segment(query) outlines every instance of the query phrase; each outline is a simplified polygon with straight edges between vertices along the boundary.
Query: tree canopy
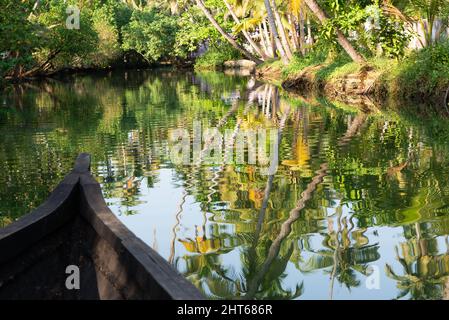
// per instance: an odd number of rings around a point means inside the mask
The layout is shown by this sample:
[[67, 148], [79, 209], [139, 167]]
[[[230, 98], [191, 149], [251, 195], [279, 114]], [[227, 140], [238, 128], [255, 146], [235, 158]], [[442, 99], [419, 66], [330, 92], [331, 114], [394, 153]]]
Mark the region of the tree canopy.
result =
[[[448, 0], [362, 0], [185, 0], [173, 1], [151, 0], [94, 0], [90, 1], [76, 0], [66, 1], [56, 0], [16, 1], [1, 0], [3, 10], [0, 14], [1, 55], [0, 66], [3, 77], [15, 78], [56, 71], [65, 68], [98, 68], [123, 63], [123, 57], [132, 51], [148, 63], [184, 61], [195, 59], [209, 49], [223, 54], [211, 53], [210, 62], [241, 56], [259, 63], [280, 59], [285, 66], [296, 58], [324, 48], [331, 52], [344, 52], [355, 62], [363, 63], [372, 57], [402, 58], [414, 50], [437, 45], [447, 40], [449, 4]], [[70, 17], [79, 21], [80, 28], [69, 28], [66, 22]], [[77, 9], [73, 12], [67, 10], [70, 6]]]

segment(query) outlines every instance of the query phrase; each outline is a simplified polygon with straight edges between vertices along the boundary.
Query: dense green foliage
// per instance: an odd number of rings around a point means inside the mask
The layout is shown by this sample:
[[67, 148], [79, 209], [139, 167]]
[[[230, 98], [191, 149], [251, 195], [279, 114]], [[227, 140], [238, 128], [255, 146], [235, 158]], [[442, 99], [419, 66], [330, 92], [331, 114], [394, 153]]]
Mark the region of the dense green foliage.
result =
[[365, 56], [370, 56], [383, 55], [395, 58], [403, 56], [410, 38], [406, 33], [405, 22], [393, 16], [389, 16], [383, 11], [379, 1], [345, 1], [337, 0], [333, 1], [329, 1], [330, 11], [332, 11], [332, 18], [320, 28], [319, 37], [324, 43], [336, 49], [340, 49], [336, 40], [336, 29], [340, 30], [349, 36], [353, 32], [357, 32], [357, 38], [353, 39], [354, 43]]
[[[209, 44], [212, 46], [218, 46], [223, 40], [221, 36], [217, 31], [203, 15], [196, 6], [188, 6], [178, 17], [178, 22], [179, 28], [176, 35], [175, 52], [176, 55], [181, 58], [187, 58], [191, 53], [196, 51], [202, 44]], [[223, 25], [223, 19], [219, 22]], [[221, 17], [217, 17], [218, 20]]]
[[394, 70], [390, 70], [387, 79], [391, 80], [392, 84], [397, 95], [408, 98], [415, 98], [419, 96], [426, 98], [431, 98], [435, 92], [445, 92], [449, 85], [449, 41], [437, 44], [419, 51], [413, 52], [408, 58], [398, 65]]
[[361, 65], [350, 60], [348, 56], [341, 52], [329, 54], [328, 50], [319, 50], [311, 52], [303, 57], [295, 56], [287, 66], [277, 63], [272, 63], [268, 65], [281, 71], [281, 80], [285, 80], [307, 71], [313, 73], [315, 81], [325, 83], [342, 81], [350, 75], [354, 76], [363, 73], [363, 70], [369, 70], [378, 75], [376, 85], [380, 87], [380, 94], [387, 94], [393, 99], [421, 102], [426, 102], [441, 110], [441, 101], [449, 87], [449, 41], [444, 41], [418, 51], [412, 51], [399, 60], [382, 57], [374, 57], [368, 58], [365, 64]]
[[68, 29], [65, 24], [67, 15], [66, 11], [67, 5], [60, 2], [52, 2], [51, 6], [49, 6], [49, 10], [39, 14], [35, 20], [36, 26], [36, 36], [38, 43], [33, 53], [37, 61], [51, 62], [59, 66], [68, 66], [80, 64], [80, 60], [96, 49], [98, 42], [98, 36], [94, 29], [94, 25], [90, 15], [83, 10], [80, 11], [80, 30], [74, 30]]
[[[98, 46], [89, 57], [90, 60], [93, 65], [102, 67], [106, 67], [111, 63], [115, 62], [121, 57], [122, 53], [120, 37], [121, 35], [121, 28], [129, 21], [131, 13], [124, 7], [116, 5], [106, 5], [97, 7], [92, 13], [92, 17], [93, 27], [98, 36]], [[125, 15], [125, 21], [124, 23], [120, 21], [121, 17]]]
[[[204, 57], [200, 59], [198, 65], [210, 67], [218, 66], [228, 59], [240, 57], [221, 37], [220, 33], [213, 27], [196, 6], [185, 3], [182, 12], [174, 14], [164, 1], [154, 2], [141, 7], [136, 7], [121, 1], [109, 0], [96, 0], [86, 3], [80, 0], [74, 0], [67, 2], [60, 0], [47, 0], [39, 1], [37, 7], [17, 1], [2, 0], [0, 31], [3, 40], [0, 49], [4, 56], [0, 63], [2, 77], [13, 78], [38, 74], [44, 74], [66, 68], [102, 68], [123, 63], [123, 56], [129, 52], [136, 52], [149, 64], [160, 62], [170, 62], [191, 59], [193, 53], [202, 46], [211, 49]], [[66, 26], [66, 21], [71, 13], [68, 9], [71, 5], [79, 9], [79, 29], [71, 29]], [[232, 23], [226, 20], [222, 11], [216, 15], [217, 20], [228, 30], [232, 30]], [[207, 3], [223, 8], [221, 1], [210, 1]]]
[[[15, 70], [18, 66], [27, 67], [31, 64], [31, 54], [33, 49], [36, 45], [36, 40], [33, 36], [33, 26], [31, 22], [27, 20], [27, 12], [28, 6], [18, 1], [0, 0], [0, 7], [2, 8], [0, 11], [0, 53], [5, 56], [0, 60], [0, 77], [6, 72]], [[10, 52], [7, 58], [5, 52]]]
[[155, 62], [163, 58], [172, 57], [178, 25], [175, 17], [162, 13], [152, 7], [150, 10], [134, 11], [131, 17], [129, 24], [122, 29], [123, 35], [123, 43], [122, 48], [125, 50], [134, 50], [141, 54], [148, 62]]
[[[140, 10], [134, 9], [122, 2], [111, 0], [97, 0], [87, 3], [80, 1], [42, 0], [36, 8], [26, 2], [2, 0], [2, 10], [0, 14], [0, 34], [1, 38], [0, 51], [2, 55], [0, 62], [0, 71], [3, 77], [9, 77], [13, 78], [47, 73], [66, 68], [103, 68], [118, 63], [125, 53], [131, 51], [139, 53], [149, 62], [153, 62], [174, 58], [174, 48], [176, 35], [178, 30], [178, 17], [171, 15], [166, 9], [154, 7]], [[75, 6], [79, 11], [79, 29], [67, 28], [66, 21], [73, 13], [68, 6]]]

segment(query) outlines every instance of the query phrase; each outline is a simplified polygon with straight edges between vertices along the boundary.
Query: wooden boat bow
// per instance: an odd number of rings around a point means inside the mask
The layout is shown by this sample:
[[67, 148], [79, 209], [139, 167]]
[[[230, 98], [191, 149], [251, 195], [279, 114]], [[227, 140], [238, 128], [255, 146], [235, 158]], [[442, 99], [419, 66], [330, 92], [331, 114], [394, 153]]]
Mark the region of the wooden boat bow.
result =
[[[204, 298], [200, 292], [155, 251], [132, 233], [111, 211], [102, 195], [101, 188], [90, 172], [90, 154], [83, 153], [78, 156], [73, 169], [54, 190], [46, 201], [36, 209], [4, 228], [0, 228], [0, 299], [164, 299], [195, 300]], [[79, 267], [80, 289], [68, 289], [66, 285], [68, 265]]]

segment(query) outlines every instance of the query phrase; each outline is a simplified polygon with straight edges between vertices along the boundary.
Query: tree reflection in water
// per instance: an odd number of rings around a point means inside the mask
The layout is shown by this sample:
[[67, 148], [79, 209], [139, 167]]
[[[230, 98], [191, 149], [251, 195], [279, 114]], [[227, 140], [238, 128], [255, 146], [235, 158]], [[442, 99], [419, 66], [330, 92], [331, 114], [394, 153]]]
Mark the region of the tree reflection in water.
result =
[[448, 236], [445, 236], [445, 251], [440, 254], [440, 248], [436, 237], [423, 236], [420, 223], [416, 223], [407, 227], [406, 233], [411, 236], [407, 241], [396, 247], [396, 258], [401, 264], [403, 271], [402, 275], [394, 271], [390, 264], [386, 264], [386, 274], [397, 282], [397, 286], [401, 290], [397, 298], [408, 296], [412, 299], [448, 299], [449, 261], [449, 247]]
[[[157, 243], [157, 249], [174, 266], [211, 298], [251, 299], [344, 298], [352, 297], [375, 298], [440, 299], [449, 297], [448, 250], [449, 220], [448, 127], [446, 122], [423, 125], [406, 114], [370, 112], [365, 105], [358, 110], [341, 103], [320, 98], [288, 95], [279, 88], [248, 78], [212, 73], [137, 72], [109, 72], [102, 76], [74, 76], [12, 87], [3, 93], [0, 116], [0, 226], [7, 224], [41, 203], [69, 170], [77, 153], [84, 151], [92, 153], [94, 161], [92, 168], [102, 185], [104, 194], [115, 213], [149, 244]], [[171, 128], [185, 128], [190, 131], [194, 120], [199, 120], [204, 127], [215, 127], [237, 133], [250, 129], [281, 128], [278, 172], [271, 176], [262, 175], [258, 165], [231, 164], [176, 166], [169, 161], [168, 138]], [[371, 292], [364, 287], [370, 265], [381, 266], [382, 289], [380, 293]], [[232, 150], [231, 145], [222, 148], [229, 154]]]

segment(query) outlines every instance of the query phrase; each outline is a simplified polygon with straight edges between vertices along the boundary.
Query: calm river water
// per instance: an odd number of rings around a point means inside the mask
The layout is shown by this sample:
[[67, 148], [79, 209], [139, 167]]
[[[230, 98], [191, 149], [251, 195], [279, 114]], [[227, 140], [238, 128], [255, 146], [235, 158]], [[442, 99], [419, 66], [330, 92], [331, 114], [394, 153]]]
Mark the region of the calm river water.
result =
[[[0, 228], [41, 204], [65, 174], [69, 172], [78, 153], [90, 152], [93, 159], [92, 169], [113, 212], [138, 236], [158, 252], [210, 298], [300, 299], [449, 299], [449, 146], [439, 128], [449, 127], [431, 120], [423, 124], [394, 113], [364, 112], [322, 99], [292, 97], [278, 89], [246, 77], [226, 76], [220, 73], [176, 73], [169, 71], [117, 72], [94, 76], [72, 76], [10, 88], [0, 96]], [[250, 129], [280, 129], [279, 167], [274, 175], [266, 175], [257, 164], [178, 165], [171, 162], [169, 137], [172, 129], [183, 128], [192, 131], [194, 121], [200, 121], [204, 127], [218, 127], [219, 131], [243, 132]]]

